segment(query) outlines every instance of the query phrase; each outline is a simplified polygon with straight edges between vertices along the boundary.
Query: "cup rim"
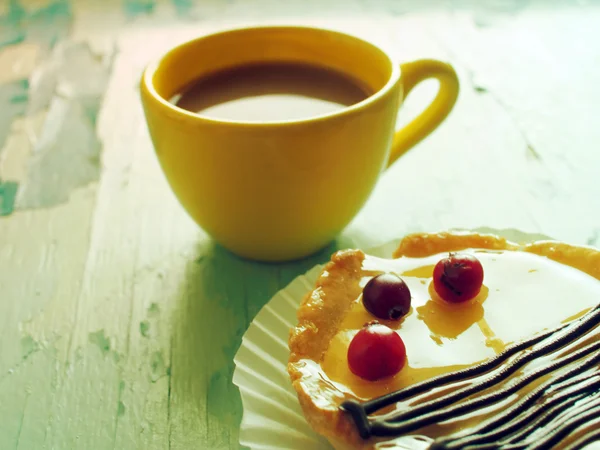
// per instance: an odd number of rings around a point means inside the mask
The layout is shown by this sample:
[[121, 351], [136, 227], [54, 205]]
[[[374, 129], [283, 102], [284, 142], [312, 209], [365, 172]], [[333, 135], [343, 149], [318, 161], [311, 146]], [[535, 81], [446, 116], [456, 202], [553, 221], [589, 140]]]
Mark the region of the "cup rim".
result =
[[[231, 27], [221, 31], [214, 32], [191, 39], [186, 40], [172, 47], [147, 65], [142, 74], [142, 84], [145, 90], [170, 113], [178, 117], [213, 125], [232, 125], [252, 127], [265, 127], [297, 125], [326, 121], [338, 117], [342, 117], [355, 114], [370, 104], [374, 103], [386, 95], [394, 87], [401, 77], [401, 71], [400, 64], [394, 61], [389, 50], [382, 45], [356, 35], [326, 27], [302, 25], [251, 25], [247, 26]], [[324, 31], [351, 38], [372, 46], [383, 54], [387, 58], [391, 68], [390, 75], [384, 86], [360, 102], [323, 114], [297, 119], [269, 121], [260, 121], [238, 120], [215, 118], [206, 115], [198, 114], [177, 106], [166, 99], [157, 92], [152, 81], [154, 75], [159, 70], [162, 63], [168, 56], [182, 47], [205, 39], [223, 35], [261, 29], [266, 30], [301, 30]]]

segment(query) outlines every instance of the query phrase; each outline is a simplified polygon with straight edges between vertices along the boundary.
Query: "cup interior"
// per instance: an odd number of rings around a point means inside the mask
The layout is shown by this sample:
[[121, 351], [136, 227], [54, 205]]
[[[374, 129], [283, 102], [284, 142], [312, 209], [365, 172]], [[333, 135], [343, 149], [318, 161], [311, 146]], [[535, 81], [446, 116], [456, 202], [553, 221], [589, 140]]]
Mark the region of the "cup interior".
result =
[[153, 64], [149, 66], [144, 75], [147, 88], [172, 108], [179, 109], [169, 101], [197, 79], [225, 70], [244, 65], [256, 63], [294, 63], [309, 64], [336, 71], [352, 78], [363, 86], [372, 95], [366, 101], [392, 84], [399, 75], [399, 69], [385, 52], [375, 45], [356, 37], [335, 31], [308, 27], [296, 27], [270, 26], [236, 29], [211, 35], [192, 40], [174, 48]]

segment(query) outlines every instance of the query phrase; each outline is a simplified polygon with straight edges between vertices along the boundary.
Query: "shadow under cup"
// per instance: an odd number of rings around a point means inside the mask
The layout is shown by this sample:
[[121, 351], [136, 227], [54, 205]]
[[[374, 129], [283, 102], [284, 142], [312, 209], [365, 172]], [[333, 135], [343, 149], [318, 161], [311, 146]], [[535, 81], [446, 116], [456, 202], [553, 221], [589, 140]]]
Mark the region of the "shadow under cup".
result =
[[[265, 261], [282, 261], [304, 257], [326, 246], [350, 222], [366, 201], [387, 161], [401, 99], [400, 68], [392, 62], [386, 53], [371, 43], [339, 32], [305, 27], [259, 27], [228, 31], [193, 40], [173, 49], [146, 69], [141, 84], [142, 100], [150, 134], [162, 168], [174, 193], [192, 218], [219, 243], [240, 256]], [[300, 63], [331, 69], [358, 80], [375, 93], [361, 102], [325, 115], [281, 122], [249, 122], [213, 119], [180, 108], [168, 101], [193, 81], [216, 72], [254, 63]]]

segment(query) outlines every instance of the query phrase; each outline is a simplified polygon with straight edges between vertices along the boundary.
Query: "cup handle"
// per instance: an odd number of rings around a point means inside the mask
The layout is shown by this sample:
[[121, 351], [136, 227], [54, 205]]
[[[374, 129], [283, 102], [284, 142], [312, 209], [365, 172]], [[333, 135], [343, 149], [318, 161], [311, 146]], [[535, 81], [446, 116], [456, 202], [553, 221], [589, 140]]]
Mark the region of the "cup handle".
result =
[[437, 60], [423, 59], [401, 64], [401, 81], [403, 85], [403, 94], [405, 98], [417, 84], [429, 78], [435, 78], [440, 82], [437, 95], [430, 105], [406, 126], [395, 133], [388, 162], [389, 166], [416, 144], [429, 134], [443, 121], [453, 108], [459, 92], [459, 81], [455, 71], [451, 65]]

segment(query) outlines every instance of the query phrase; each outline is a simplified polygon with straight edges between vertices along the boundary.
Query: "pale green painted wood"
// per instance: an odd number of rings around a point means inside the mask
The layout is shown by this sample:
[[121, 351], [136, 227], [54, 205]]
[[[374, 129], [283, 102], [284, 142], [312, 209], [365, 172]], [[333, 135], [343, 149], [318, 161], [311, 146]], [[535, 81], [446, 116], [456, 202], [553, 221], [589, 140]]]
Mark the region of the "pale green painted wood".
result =
[[[287, 9], [272, 2], [212, 2], [206, 3], [202, 22], [183, 25], [172, 18], [186, 5], [155, 1], [154, 15], [128, 23], [119, 2], [74, 2], [71, 39], [87, 39], [99, 53], [110, 53], [113, 31], [123, 29], [98, 123], [98, 134], [103, 144], [103, 171], [99, 182], [73, 192], [69, 202], [55, 208], [18, 211], [0, 219], [0, 449], [237, 449], [241, 407], [237, 390], [231, 383], [233, 355], [249, 322], [272, 294], [313, 265], [327, 259], [335, 245], [304, 261], [278, 265], [258, 264], [239, 259], [209, 241], [187, 217], [170, 192], [151, 149], [136, 90], [139, 74], [149, 58], [181, 39], [225, 25], [204, 19], [261, 18], [290, 12], [307, 21], [346, 29], [386, 41], [404, 58], [435, 57], [451, 60], [457, 67], [463, 86], [457, 107], [447, 123], [383, 176], [369, 203], [341, 237], [338, 246], [377, 244], [411, 231], [480, 226], [511, 227], [552, 235], [567, 241], [599, 245], [600, 185], [597, 181], [600, 153], [596, 149], [600, 136], [594, 114], [600, 104], [598, 10], [593, 8], [529, 9], [491, 13], [467, 6], [452, 14], [432, 2], [421, 12], [396, 18], [389, 14], [409, 4], [378, 1], [371, 9], [376, 18], [331, 19], [337, 10], [364, 16], [367, 8], [361, 1], [333, 2], [323, 9], [312, 3]], [[0, 156], [0, 175], [24, 183], [32, 147], [29, 134], [38, 134], [47, 116], [44, 112], [16, 121]], [[404, 122], [430, 97], [432, 86], [423, 86], [406, 104], [400, 117]], [[9, 58], [32, 58], [27, 47], [22, 47]], [[32, 69], [24, 63], [18, 75], [28, 77]], [[8, 73], [0, 76], [0, 85], [12, 81]], [[192, 16], [202, 8], [191, 7], [187, 12]]]

